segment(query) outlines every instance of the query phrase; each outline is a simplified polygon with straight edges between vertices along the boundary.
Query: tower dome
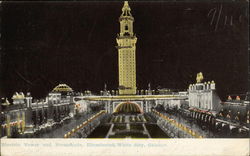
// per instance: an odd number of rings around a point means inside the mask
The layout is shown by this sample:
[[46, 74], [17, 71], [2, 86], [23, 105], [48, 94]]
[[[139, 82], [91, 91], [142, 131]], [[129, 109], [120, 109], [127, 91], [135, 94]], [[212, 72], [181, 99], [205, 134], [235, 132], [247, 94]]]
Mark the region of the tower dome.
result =
[[52, 91], [53, 92], [71, 92], [74, 90], [66, 84], [60, 84], [56, 86]]

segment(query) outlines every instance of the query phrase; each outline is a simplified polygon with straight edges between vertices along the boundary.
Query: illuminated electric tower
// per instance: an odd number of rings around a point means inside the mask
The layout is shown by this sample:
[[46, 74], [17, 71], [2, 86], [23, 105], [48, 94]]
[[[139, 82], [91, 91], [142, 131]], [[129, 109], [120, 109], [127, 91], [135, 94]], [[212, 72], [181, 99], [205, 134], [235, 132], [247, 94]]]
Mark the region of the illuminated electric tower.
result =
[[136, 94], [136, 45], [137, 39], [133, 32], [133, 25], [134, 19], [131, 13], [130, 12], [131, 10], [129, 6], [128, 1], [125, 1], [122, 9], [122, 13], [119, 19], [120, 25], [120, 32], [117, 36], [116, 40], [118, 45], [117, 47], [118, 51], [119, 75], [119, 94], [122, 95], [131, 95]]

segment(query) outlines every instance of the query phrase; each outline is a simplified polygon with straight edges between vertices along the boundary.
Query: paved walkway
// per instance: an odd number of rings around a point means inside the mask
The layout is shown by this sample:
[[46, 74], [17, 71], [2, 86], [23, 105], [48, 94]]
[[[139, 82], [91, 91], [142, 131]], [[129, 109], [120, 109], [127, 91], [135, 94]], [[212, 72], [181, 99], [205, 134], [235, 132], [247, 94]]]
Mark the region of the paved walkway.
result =
[[125, 116], [125, 123], [129, 123], [130, 122], [129, 117], [131, 116]]
[[148, 131], [144, 123], [142, 125], [144, 129], [143, 133], [149, 136], [147, 137], [150, 138], [151, 138], [151, 136]]
[[113, 131], [114, 124], [111, 124], [111, 126], [105, 138], [109, 138], [109, 136], [114, 134]]
[[126, 123], [126, 130], [130, 130], [130, 124], [128, 123]]

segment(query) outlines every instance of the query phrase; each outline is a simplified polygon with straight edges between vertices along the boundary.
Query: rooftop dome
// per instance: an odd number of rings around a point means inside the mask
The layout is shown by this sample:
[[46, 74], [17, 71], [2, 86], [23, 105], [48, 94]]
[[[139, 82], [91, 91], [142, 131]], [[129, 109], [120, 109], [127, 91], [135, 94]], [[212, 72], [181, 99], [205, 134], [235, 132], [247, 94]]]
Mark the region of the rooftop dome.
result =
[[56, 86], [52, 91], [53, 92], [72, 92], [73, 91], [72, 88], [65, 84], [60, 84]]
[[26, 98], [25, 97], [23, 93], [23, 92], [18, 93], [17, 91], [12, 97], [13, 100], [22, 99]]

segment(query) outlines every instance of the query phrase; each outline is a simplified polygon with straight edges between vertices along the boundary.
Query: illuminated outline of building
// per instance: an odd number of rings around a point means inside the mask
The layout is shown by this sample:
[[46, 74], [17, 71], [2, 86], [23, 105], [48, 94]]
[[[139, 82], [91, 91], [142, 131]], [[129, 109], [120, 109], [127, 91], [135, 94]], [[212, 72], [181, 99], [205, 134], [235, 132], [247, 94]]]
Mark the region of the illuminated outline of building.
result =
[[122, 13], [119, 19], [120, 25], [120, 32], [118, 35], [116, 39], [118, 45], [117, 47], [118, 51], [119, 73], [119, 94], [124, 95], [131, 95], [136, 94], [136, 54], [135, 52], [137, 39], [133, 32], [133, 25], [134, 19], [130, 11], [131, 10], [129, 6], [127, 1], [125, 1], [122, 9]]

